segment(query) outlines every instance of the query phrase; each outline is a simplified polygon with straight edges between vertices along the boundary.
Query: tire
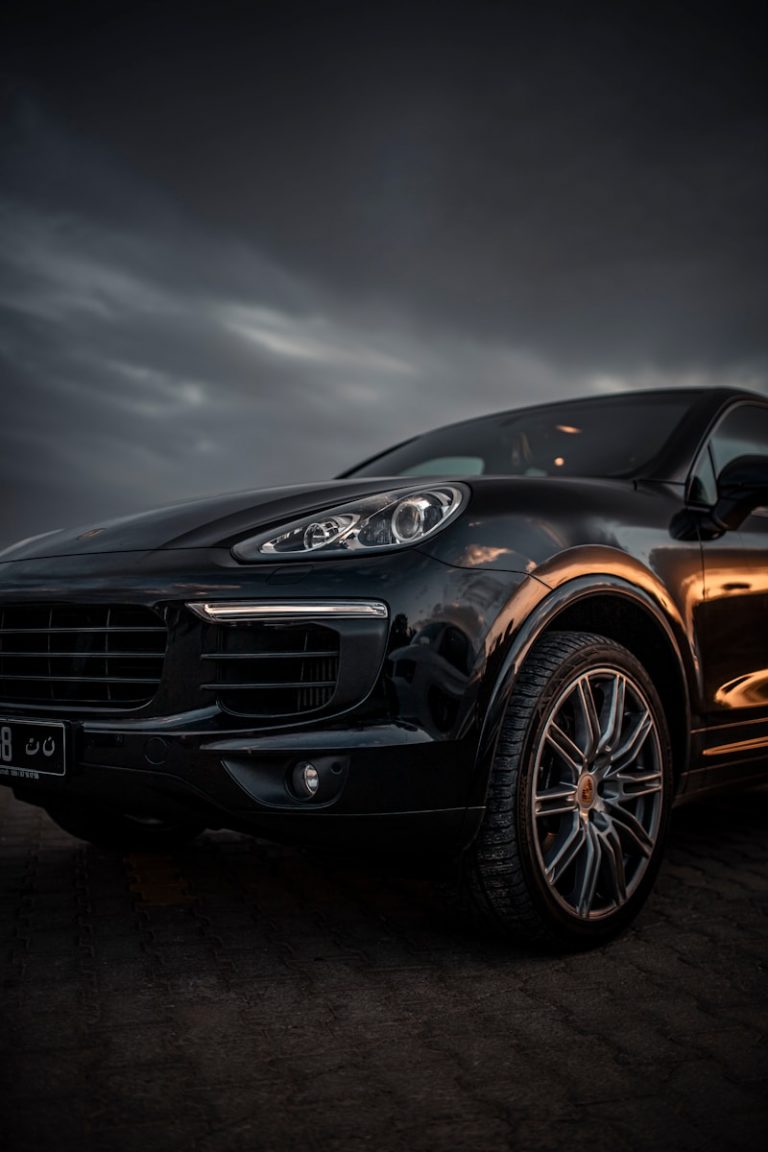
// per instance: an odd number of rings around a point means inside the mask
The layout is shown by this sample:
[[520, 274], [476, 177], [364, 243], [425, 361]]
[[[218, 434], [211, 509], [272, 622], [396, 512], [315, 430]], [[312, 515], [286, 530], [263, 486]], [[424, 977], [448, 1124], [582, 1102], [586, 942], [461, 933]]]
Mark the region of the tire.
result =
[[485, 816], [477, 837], [468, 852], [465, 872], [470, 903], [504, 933], [528, 942], [570, 948], [585, 948], [603, 943], [624, 929], [639, 912], [655, 880], [666, 839], [672, 795], [672, 759], [668, 729], [662, 704], [646, 670], [627, 649], [612, 640], [592, 633], [551, 632], [535, 645], [525, 663], [508, 704], [492, 766]]
[[108, 851], [164, 852], [178, 849], [198, 836], [204, 829], [205, 825], [191, 822], [176, 822], [142, 816], [125, 814], [115, 810], [85, 804], [47, 807], [46, 812], [58, 826], [69, 834]]

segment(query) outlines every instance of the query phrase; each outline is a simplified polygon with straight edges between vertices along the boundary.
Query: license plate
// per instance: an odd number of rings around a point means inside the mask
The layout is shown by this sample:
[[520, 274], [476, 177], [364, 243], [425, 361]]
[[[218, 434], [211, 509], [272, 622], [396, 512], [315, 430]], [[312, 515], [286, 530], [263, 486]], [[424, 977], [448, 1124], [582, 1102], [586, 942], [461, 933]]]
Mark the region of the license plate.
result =
[[64, 776], [66, 772], [66, 747], [67, 729], [65, 724], [59, 722], [33, 721], [0, 718], [0, 775], [26, 779], [36, 779], [40, 776]]

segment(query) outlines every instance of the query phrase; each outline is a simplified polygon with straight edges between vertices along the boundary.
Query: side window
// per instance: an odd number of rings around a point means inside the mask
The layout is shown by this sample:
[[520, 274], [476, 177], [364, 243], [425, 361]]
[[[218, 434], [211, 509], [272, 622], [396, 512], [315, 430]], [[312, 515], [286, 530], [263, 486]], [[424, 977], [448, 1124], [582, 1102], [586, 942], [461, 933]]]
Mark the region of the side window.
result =
[[690, 498], [694, 503], [712, 505], [717, 501], [716, 477], [725, 466], [733, 460], [744, 455], [762, 455], [768, 457], [768, 407], [746, 403], [738, 405], [724, 416], [711, 436], [706, 449], [700, 457], [690, 488]]
[[750, 404], [743, 404], [738, 406], [723, 418], [713, 434], [710, 442], [715, 470], [717, 474], [731, 461], [743, 455], [762, 455], [768, 457], [768, 406], [764, 407]]

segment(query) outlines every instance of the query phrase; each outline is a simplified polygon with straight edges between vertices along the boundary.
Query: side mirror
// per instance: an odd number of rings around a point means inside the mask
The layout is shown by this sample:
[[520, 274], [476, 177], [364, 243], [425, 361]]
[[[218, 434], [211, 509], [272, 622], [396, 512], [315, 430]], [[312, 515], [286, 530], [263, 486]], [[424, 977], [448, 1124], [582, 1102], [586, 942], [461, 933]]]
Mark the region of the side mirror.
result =
[[741, 456], [732, 461], [723, 468], [717, 479], [718, 500], [711, 512], [711, 517], [716, 526], [723, 531], [738, 529], [746, 518], [757, 508], [768, 504], [768, 456], [754, 456]]

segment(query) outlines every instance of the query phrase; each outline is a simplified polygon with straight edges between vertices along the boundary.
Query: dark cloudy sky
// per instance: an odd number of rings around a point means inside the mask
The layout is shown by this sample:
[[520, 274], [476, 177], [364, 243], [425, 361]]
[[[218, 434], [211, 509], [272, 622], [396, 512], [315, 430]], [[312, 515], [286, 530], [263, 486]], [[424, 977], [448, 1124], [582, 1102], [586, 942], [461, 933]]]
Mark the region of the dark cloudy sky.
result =
[[659, 385], [729, 383], [768, 391], [766, 25], [764, 3], [575, 3], [276, 0], [205, 2], [5, 2], [0, 11], [0, 468], [0, 541], [200, 494], [322, 478], [411, 433], [477, 413], [560, 396]]

